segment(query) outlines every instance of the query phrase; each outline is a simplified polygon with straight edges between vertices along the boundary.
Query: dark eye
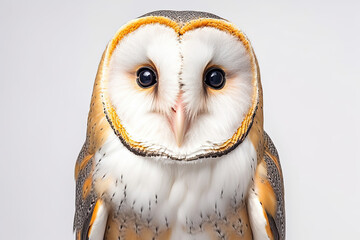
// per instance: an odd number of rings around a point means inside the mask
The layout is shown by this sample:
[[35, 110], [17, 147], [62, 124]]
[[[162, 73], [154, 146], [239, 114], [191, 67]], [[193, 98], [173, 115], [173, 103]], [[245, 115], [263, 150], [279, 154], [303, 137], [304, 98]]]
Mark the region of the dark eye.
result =
[[222, 88], [225, 84], [225, 75], [224, 71], [218, 68], [213, 68], [211, 69], [210, 69], [206, 72], [204, 81], [206, 85], [207, 85], [212, 88], [218, 90]]
[[140, 87], [144, 88], [148, 88], [152, 86], [157, 83], [157, 78], [155, 73], [152, 69], [145, 67], [138, 69], [137, 73], [137, 82]]

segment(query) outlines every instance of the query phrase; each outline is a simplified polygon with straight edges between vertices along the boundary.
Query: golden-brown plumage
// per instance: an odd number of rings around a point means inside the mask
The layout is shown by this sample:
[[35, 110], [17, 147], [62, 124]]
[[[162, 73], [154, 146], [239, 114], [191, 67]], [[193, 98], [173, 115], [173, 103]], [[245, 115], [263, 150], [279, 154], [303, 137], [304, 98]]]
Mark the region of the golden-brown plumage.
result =
[[[76, 190], [76, 209], [74, 225], [77, 239], [83, 240], [90, 236], [98, 211], [108, 211], [104, 239], [124, 239], [128, 240], [137, 239], [170, 239], [175, 237], [171, 234], [175, 231], [170, 223], [165, 230], [155, 228], [140, 217], [134, 216], [125, 220], [118, 216], [103, 198], [110, 185], [117, 183], [118, 178], [106, 177], [94, 180], [93, 176], [97, 165], [101, 160], [95, 160], [95, 154], [99, 152], [110, 134], [116, 134], [124, 146], [137, 155], [149, 157], [154, 156], [162, 156], [177, 161], [185, 160], [189, 161], [207, 157], [220, 157], [230, 152], [243, 142], [245, 138], [249, 138], [257, 153], [257, 165], [251, 165], [255, 171], [253, 179], [248, 188], [262, 207], [262, 216], [266, 221], [265, 230], [269, 239], [285, 239], [285, 221], [283, 187], [281, 167], [275, 147], [263, 129], [263, 112], [262, 91], [259, 70], [255, 55], [247, 38], [234, 26], [225, 20], [218, 18], [212, 18], [203, 13], [189, 12], [196, 17], [191, 18], [183, 17], [186, 21], [173, 19], [167, 14], [182, 14], [175, 12], [156, 12], [132, 22], [121, 29], [110, 42], [103, 55], [95, 81], [88, 120], [87, 135], [86, 140], [77, 160], [75, 168]], [[179, 36], [195, 29], [205, 27], [212, 27], [228, 33], [236, 37], [242, 42], [252, 59], [253, 87], [252, 103], [241, 124], [231, 138], [220, 144], [210, 152], [184, 159], [162, 153], [155, 152], [136, 140], [132, 139], [120, 120], [108, 96], [106, 73], [111, 56], [117, 45], [123, 38], [143, 25], [156, 23], [171, 27]], [[242, 196], [240, 203], [236, 203], [234, 207], [229, 207], [225, 216], [201, 216], [203, 220], [199, 228], [189, 229], [185, 231], [203, 231], [209, 233], [210, 239], [253, 239], [252, 223], [246, 196]], [[104, 208], [99, 208], [100, 204]]]

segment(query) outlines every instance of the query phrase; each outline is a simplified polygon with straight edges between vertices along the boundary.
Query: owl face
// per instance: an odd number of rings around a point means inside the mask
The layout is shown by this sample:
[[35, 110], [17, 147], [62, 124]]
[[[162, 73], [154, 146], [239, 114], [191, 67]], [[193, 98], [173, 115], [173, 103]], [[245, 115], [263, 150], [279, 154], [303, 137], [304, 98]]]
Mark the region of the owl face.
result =
[[198, 19], [185, 24], [178, 23], [164, 17], [147, 16], [133, 21], [121, 28], [109, 44], [105, 53], [101, 80], [102, 100], [107, 118], [113, 130], [123, 143], [133, 152], [140, 155], [165, 157], [177, 160], [194, 160], [209, 156], [219, 156], [228, 152], [242, 142], [251, 126], [258, 101], [258, 80], [256, 60], [246, 37], [231, 24], [224, 20], [216, 19]]

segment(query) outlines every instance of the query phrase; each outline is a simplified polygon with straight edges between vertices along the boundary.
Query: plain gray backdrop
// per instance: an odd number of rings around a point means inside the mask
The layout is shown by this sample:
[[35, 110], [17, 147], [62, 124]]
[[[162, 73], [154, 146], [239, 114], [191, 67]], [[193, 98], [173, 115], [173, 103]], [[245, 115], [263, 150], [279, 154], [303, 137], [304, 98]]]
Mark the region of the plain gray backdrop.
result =
[[264, 94], [265, 128], [279, 150], [285, 181], [287, 228], [287, 239], [360, 239], [359, 217], [360, 213], [360, 154], [360, 76], [360, 1], [241, 1], [203, 1], [187, 0], [172, 2], [163, 0], [121, 1], [54, 1], [42, 0], [22, 1], [0, 0], [0, 112], [0, 147], [1, 151], [0, 168], [0, 239], [52, 239], [56, 240], [73, 239], [72, 226], [74, 207], [74, 164], [85, 138], [87, 116], [94, 79], [103, 50], [118, 28], [130, 20], [150, 11], [161, 9], [209, 11], [230, 20], [242, 29], [251, 40], [260, 64]]

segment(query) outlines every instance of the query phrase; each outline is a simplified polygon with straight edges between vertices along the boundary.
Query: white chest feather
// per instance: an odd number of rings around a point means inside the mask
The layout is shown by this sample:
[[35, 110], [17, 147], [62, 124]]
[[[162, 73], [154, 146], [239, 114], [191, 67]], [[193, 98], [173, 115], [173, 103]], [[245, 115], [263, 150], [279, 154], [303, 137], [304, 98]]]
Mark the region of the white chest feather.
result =
[[230, 153], [219, 158], [205, 159], [184, 163], [171, 160], [152, 158], [137, 156], [124, 147], [116, 136], [112, 134], [102, 148], [95, 155], [96, 165], [93, 178], [95, 182], [96, 189], [105, 199], [119, 221], [129, 220], [145, 226], [153, 228], [159, 231], [171, 227], [173, 230], [172, 239], [182, 238], [190, 235], [198, 239], [207, 238], [201, 230], [203, 223], [217, 219], [221, 219], [243, 204], [256, 166], [256, 152], [250, 140], [246, 138], [243, 143]]

